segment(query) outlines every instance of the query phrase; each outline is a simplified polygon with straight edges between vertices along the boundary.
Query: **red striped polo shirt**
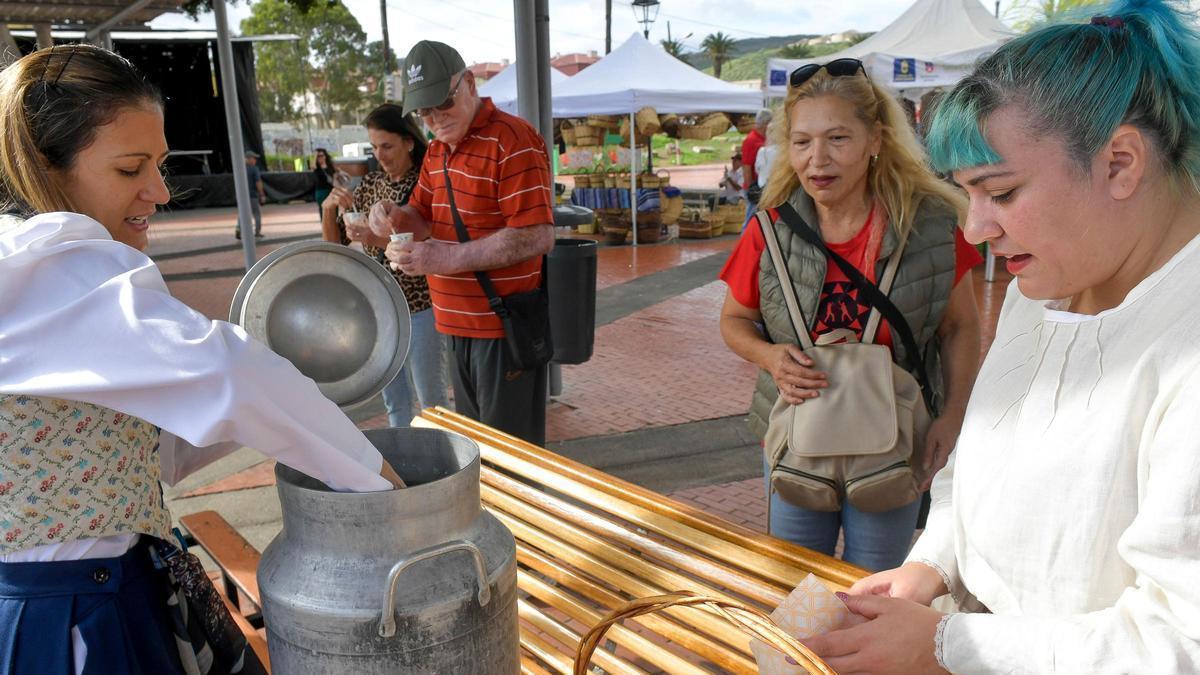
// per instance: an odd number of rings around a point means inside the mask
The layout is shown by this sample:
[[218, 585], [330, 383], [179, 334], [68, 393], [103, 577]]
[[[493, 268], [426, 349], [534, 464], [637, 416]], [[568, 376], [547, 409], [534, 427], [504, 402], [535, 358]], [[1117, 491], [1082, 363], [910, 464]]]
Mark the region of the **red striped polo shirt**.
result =
[[[431, 142], [409, 203], [430, 223], [432, 239], [457, 245], [458, 241], [443, 175], [443, 159], [446, 155], [456, 204], [471, 239], [488, 236], [504, 228], [553, 224], [552, 196], [548, 157], [544, 140], [527, 121], [497, 109], [489, 98], [485, 98], [467, 133], [453, 151], [439, 140]], [[439, 333], [474, 338], [504, 338], [502, 323], [489, 307], [487, 297], [472, 272], [451, 275], [428, 275], [428, 280]], [[500, 297], [528, 291], [540, 286], [541, 256], [487, 272]]]

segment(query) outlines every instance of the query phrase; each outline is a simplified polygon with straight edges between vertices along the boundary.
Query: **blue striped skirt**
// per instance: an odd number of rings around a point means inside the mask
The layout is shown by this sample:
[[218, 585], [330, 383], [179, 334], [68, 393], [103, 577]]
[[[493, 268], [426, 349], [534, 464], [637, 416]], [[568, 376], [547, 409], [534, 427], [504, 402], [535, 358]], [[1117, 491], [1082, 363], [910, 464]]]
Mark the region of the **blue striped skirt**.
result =
[[72, 628], [77, 628], [86, 651], [81, 673], [88, 674], [171, 675], [183, 672], [167, 606], [169, 587], [166, 572], [154, 568], [145, 536], [140, 543], [119, 558], [53, 562], [0, 563], [0, 675], [76, 675]]

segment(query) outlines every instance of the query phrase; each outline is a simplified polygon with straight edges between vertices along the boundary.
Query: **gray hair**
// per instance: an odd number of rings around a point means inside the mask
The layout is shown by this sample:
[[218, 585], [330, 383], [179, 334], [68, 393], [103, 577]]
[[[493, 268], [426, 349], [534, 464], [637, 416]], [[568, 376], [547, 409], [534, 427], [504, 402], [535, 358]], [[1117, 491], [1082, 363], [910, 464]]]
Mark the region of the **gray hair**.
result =
[[773, 117], [772, 112], [767, 109], [760, 109], [755, 116], [755, 122], [756, 126], [761, 126], [770, 123]]

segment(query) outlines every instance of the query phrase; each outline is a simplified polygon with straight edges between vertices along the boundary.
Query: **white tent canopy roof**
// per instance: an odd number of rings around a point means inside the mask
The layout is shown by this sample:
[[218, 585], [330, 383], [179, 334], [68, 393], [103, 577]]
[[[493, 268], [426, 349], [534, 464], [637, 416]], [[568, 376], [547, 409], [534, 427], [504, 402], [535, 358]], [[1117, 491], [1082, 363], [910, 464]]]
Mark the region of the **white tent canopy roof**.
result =
[[[479, 87], [479, 95], [491, 97], [494, 103], [499, 109], [512, 114], [517, 114], [518, 105], [517, 84], [517, 70], [514, 63], [506, 67]], [[550, 67], [550, 80], [552, 93], [563, 82], [569, 77], [555, 68]]]
[[989, 54], [1015, 35], [977, 0], [918, 0], [892, 23], [862, 42], [836, 53], [813, 59], [769, 59], [767, 79], [769, 93], [779, 95], [786, 93], [786, 75], [800, 65], [816, 62], [826, 62], [839, 58], [857, 58], [865, 63], [873, 80], [895, 89], [924, 88], [950, 85], [962, 77], [979, 57]]
[[660, 113], [755, 112], [763, 106], [761, 92], [728, 83], [708, 75], [673, 57], [660, 47], [647, 41], [640, 32], [635, 34], [606, 56], [553, 90], [553, 116], [557, 118], [586, 116], [590, 114], [627, 114], [649, 105]]

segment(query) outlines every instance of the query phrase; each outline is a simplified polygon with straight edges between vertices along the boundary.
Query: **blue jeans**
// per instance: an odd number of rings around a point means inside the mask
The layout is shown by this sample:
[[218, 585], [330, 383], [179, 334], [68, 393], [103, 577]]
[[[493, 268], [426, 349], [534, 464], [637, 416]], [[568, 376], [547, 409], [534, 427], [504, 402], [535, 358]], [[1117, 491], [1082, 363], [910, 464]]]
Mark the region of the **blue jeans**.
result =
[[840, 530], [844, 530], [845, 544], [842, 559], [872, 571], [879, 571], [897, 567], [902, 564], [910, 548], [921, 503], [920, 499], [891, 511], [872, 513], [861, 512], [844, 499], [840, 512], [811, 511], [787, 503], [776, 494], [770, 494], [768, 473], [769, 513], [769, 534], [810, 549], [832, 556], [835, 550]]
[[414, 390], [420, 408], [447, 405], [447, 373], [445, 361], [444, 337], [437, 332], [432, 308], [411, 314], [411, 339], [409, 351], [404, 365], [396, 377], [382, 392], [390, 427], [409, 427], [413, 414]]
[[746, 207], [746, 212], [742, 230], [744, 231], [750, 220], [757, 211], [757, 204], [748, 200], [745, 201]]

